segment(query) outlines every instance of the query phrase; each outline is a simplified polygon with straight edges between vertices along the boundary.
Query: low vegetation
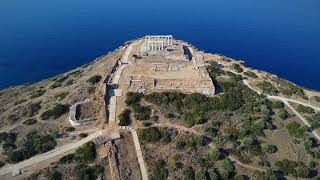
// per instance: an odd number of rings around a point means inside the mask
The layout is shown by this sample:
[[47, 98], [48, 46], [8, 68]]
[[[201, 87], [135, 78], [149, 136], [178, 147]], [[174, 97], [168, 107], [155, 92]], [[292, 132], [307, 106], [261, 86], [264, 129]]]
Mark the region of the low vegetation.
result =
[[29, 158], [39, 153], [44, 153], [48, 151], [53, 149], [56, 145], [57, 144], [53, 136], [49, 134], [50, 135], [41, 135], [36, 132], [37, 131], [33, 131], [29, 133], [28, 133], [22, 145], [19, 149], [14, 151], [8, 155], [8, 161], [12, 163], [15, 163]]
[[34, 124], [38, 122], [37, 121], [36, 119], [28, 119], [26, 120], [22, 123], [29, 126]]
[[313, 108], [301, 105], [300, 103], [297, 108], [297, 111], [301, 113], [312, 114], [316, 113], [315, 112]]
[[119, 121], [119, 125], [122, 126], [127, 126], [131, 123], [130, 114], [131, 116], [131, 111], [129, 109], [125, 109], [121, 114], [120, 113], [118, 117]]
[[99, 82], [100, 82], [100, 81], [102, 77], [103, 76], [97, 75], [93, 75], [95, 76], [91, 76], [88, 80], [87, 78], [87, 82], [88, 82], [93, 85]]
[[279, 92], [277, 88], [275, 87], [270, 83], [266, 81], [264, 81], [260, 83], [259, 82], [258, 86], [263, 92], [264, 93], [272, 95], [277, 95]]
[[239, 73], [243, 72], [243, 68], [238, 64], [233, 64], [232, 66], [234, 70], [238, 73]]
[[52, 119], [56, 119], [58, 118], [69, 111], [69, 105], [63, 104], [58, 104], [53, 107], [53, 108], [46, 111], [41, 114], [41, 119], [45, 120]]
[[54, 96], [57, 100], [61, 100], [65, 99], [65, 97], [70, 93], [68, 92], [62, 92], [60, 93], [59, 93]]
[[291, 122], [293, 123], [289, 123], [286, 127], [290, 135], [297, 138], [302, 138], [305, 133], [306, 133], [308, 128], [305, 126], [301, 126], [299, 123], [295, 122]]
[[245, 70], [244, 75], [252, 78], [257, 78], [258, 76], [252, 71], [246, 71]]
[[33, 92], [32, 93], [30, 96], [31, 99], [39, 97], [46, 93], [46, 90], [42, 89], [38, 89], [40, 90], [37, 90]]

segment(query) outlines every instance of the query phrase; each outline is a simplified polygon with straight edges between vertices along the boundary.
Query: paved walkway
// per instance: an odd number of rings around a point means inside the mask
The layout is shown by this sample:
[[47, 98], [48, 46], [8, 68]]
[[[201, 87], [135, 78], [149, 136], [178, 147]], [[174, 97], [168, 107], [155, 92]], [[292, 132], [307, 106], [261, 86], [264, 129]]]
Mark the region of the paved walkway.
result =
[[97, 137], [102, 135], [102, 130], [101, 130], [92, 134], [87, 137], [75, 142], [59, 147], [45, 153], [38, 155], [26, 160], [13, 165], [7, 165], [1, 168], [0, 171], [0, 175], [3, 175], [11, 172], [18, 169], [22, 169], [27, 167], [41, 162], [49, 159], [77, 148], [90, 141], [96, 138]]
[[142, 176], [142, 180], [148, 180], [147, 170], [145, 164], [142, 153], [141, 148], [138, 137], [136, 130], [129, 126], [121, 126], [120, 129], [126, 129], [130, 131], [132, 135], [134, 143], [137, 156], [139, 165], [140, 167], [141, 174]]

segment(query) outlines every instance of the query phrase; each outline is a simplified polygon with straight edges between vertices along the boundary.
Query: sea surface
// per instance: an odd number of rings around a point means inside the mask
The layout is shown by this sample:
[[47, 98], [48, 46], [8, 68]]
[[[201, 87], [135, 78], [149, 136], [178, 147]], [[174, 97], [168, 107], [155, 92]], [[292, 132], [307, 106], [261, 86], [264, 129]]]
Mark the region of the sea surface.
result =
[[320, 0], [240, 0], [163, 0], [159, 1], [147, 0], [137, 0], [133, 1], [125, 0], [60, 0], [50, 1], [30, 0], [26, 1], [14, 0], [0, 0], [0, 89], [14, 85], [41, 80], [67, 71], [89, 62], [99, 56], [113, 50], [128, 40], [137, 38], [149, 34], [173, 34], [176, 38], [187, 41], [207, 52], [223, 54], [232, 58], [245, 61], [248, 66], [267, 71], [311, 89], [320, 90]]

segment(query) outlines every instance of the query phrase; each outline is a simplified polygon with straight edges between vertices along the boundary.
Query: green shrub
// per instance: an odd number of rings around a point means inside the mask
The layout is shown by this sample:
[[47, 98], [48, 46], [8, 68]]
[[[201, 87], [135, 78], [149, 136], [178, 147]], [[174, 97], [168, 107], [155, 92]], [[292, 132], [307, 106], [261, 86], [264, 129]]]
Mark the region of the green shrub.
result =
[[307, 97], [306, 97], [304, 92], [302, 88], [301, 88], [295, 84], [286, 80], [280, 79], [279, 82], [279, 88], [280, 92], [284, 94], [289, 96], [296, 95], [304, 98], [307, 99]]
[[278, 116], [282, 119], [284, 120], [288, 118], [289, 116], [289, 114], [287, 110], [283, 109], [282, 109], [278, 112]]
[[214, 148], [209, 149], [208, 153], [207, 151], [207, 155], [209, 159], [209, 160], [216, 161], [220, 159], [221, 155], [220, 151], [219, 149], [214, 147]]
[[28, 125], [32, 125], [36, 123], [38, 121], [35, 119], [27, 119], [29, 120], [25, 120], [23, 123], [23, 124]]
[[128, 126], [131, 122], [130, 116], [131, 112], [129, 109], [125, 109], [121, 114], [120, 113], [118, 117], [119, 121], [119, 125], [122, 126]]
[[289, 123], [286, 127], [290, 135], [295, 137], [297, 138], [301, 138], [307, 131], [307, 127], [305, 126], [301, 126], [300, 124], [296, 122], [291, 122], [293, 123]]
[[232, 66], [234, 70], [238, 73], [239, 73], [243, 72], [243, 68], [238, 64], [233, 64]]
[[149, 120], [151, 115], [151, 109], [150, 107], [142, 106], [138, 104], [136, 104], [132, 106], [132, 111], [133, 109], [135, 119], [140, 120]]
[[87, 82], [88, 82], [93, 85], [99, 82], [100, 82], [100, 81], [102, 77], [103, 76], [97, 75], [95, 75], [93, 76], [88, 79], [87, 78]]
[[301, 113], [314, 114], [315, 112], [313, 108], [301, 105], [302, 104], [299, 104], [297, 110], [297, 111]]
[[89, 163], [95, 160], [96, 156], [96, 148], [95, 144], [91, 141], [82, 146], [76, 150], [75, 154], [75, 158], [74, 158], [76, 162], [81, 163]]
[[258, 77], [254, 72], [250, 71], [246, 71], [245, 73], [244, 71], [244, 75], [252, 78], [257, 78]]
[[100, 176], [104, 174], [104, 167], [103, 167], [99, 165], [89, 166], [86, 164], [80, 164], [76, 166], [75, 167], [74, 173], [77, 180], [91, 180], [96, 179]]
[[276, 152], [277, 151], [277, 147], [273, 145], [271, 145], [267, 143], [262, 143], [261, 146], [262, 151], [266, 153], [270, 153], [271, 154]]
[[75, 131], [75, 128], [73, 127], [67, 127], [63, 130], [65, 130], [65, 132], [71, 132]]
[[272, 108], [278, 109], [282, 109], [286, 106], [285, 105], [283, 102], [279, 101], [273, 101], [272, 104]]
[[62, 84], [57, 82], [55, 82], [48, 88], [53, 89], [63, 86], [62, 85]]
[[54, 96], [54, 97], [59, 100], [63, 100], [69, 93], [70, 92], [62, 92], [57, 94]]
[[59, 159], [58, 163], [61, 164], [69, 164], [74, 162], [75, 154], [70, 154], [66, 155]]
[[314, 99], [318, 102], [320, 102], [320, 96], [314, 96]]
[[58, 118], [69, 111], [69, 105], [63, 104], [58, 104], [53, 107], [53, 108], [46, 111], [41, 114], [41, 118], [44, 120], [52, 119], [56, 119]]
[[48, 180], [62, 180], [62, 176], [61, 173], [55, 170], [53, 172], [52, 171], [48, 177]]
[[320, 113], [317, 113], [309, 117], [307, 117], [307, 118], [313, 128], [317, 129], [320, 128]]
[[4, 166], [6, 164], [4, 162], [0, 161], [0, 168]]
[[22, 103], [28, 101], [25, 99], [21, 99], [14, 102], [14, 104], [15, 106]]
[[225, 72], [220, 68], [218, 63], [214, 62], [210, 62], [210, 66], [207, 67], [207, 70], [212, 80], [213, 79], [214, 79], [219, 76], [225, 74]]
[[229, 172], [234, 172], [235, 171], [235, 167], [233, 163], [230, 159], [227, 158], [223, 160], [222, 163], [222, 164], [221, 168]]
[[155, 127], [152, 127], [143, 129], [139, 132], [139, 139], [143, 141], [152, 142], [156, 142], [160, 140], [162, 136], [158, 128]]
[[273, 95], [277, 95], [279, 92], [276, 87], [274, 87], [271, 83], [264, 81], [260, 83], [259, 82], [258, 86], [263, 92], [264, 93], [270, 94]]
[[30, 99], [31, 97], [31, 99], [39, 97], [46, 93], [46, 90], [42, 89], [40, 89], [35, 91], [31, 94]]
[[310, 170], [308, 167], [307, 168], [303, 162], [299, 162], [293, 161], [287, 159], [283, 159], [285, 160], [275, 162], [275, 166], [277, 166], [279, 170], [283, 172], [286, 175], [291, 175], [303, 178], [308, 178], [310, 174]]
[[183, 174], [184, 174], [185, 178], [183, 179], [188, 180], [195, 180], [195, 173], [192, 167], [190, 166], [188, 166], [185, 170]]
[[16, 133], [12, 132], [6, 133], [8, 132], [1, 132], [0, 135], [0, 143], [2, 142], [11, 143], [9, 144], [14, 144], [16, 140]]
[[7, 117], [7, 122], [11, 125], [12, 125], [17, 121], [20, 119], [16, 116], [18, 115], [12, 114]]
[[162, 180], [167, 179], [169, 173], [166, 167], [166, 165], [165, 161], [161, 160], [156, 160], [152, 168], [152, 174], [150, 179], [153, 180]]
[[27, 159], [39, 153], [44, 153], [53, 149], [56, 145], [57, 144], [53, 136], [49, 135], [44, 135], [40, 136], [36, 131], [31, 131], [33, 132], [28, 133], [21, 148], [17, 150], [12, 152], [8, 157], [8, 161], [14, 163]]
[[57, 79], [56, 82], [59, 83], [63, 83], [67, 78], [68, 80], [69, 75], [64, 75], [66, 76], [63, 76]]
[[128, 92], [126, 95], [126, 97], [125, 102], [127, 106], [131, 106], [137, 104], [139, 104], [141, 99], [143, 96], [143, 94], [142, 93]]
[[80, 133], [79, 136], [81, 138], [85, 138], [89, 135], [86, 133]]
[[31, 117], [37, 114], [41, 108], [41, 101], [39, 102], [33, 103], [29, 105], [28, 116]]
[[178, 140], [176, 143], [176, 149], [181, 150], [183, 150], [184, 149], [186, 145], [185, 141], [181, 140]]

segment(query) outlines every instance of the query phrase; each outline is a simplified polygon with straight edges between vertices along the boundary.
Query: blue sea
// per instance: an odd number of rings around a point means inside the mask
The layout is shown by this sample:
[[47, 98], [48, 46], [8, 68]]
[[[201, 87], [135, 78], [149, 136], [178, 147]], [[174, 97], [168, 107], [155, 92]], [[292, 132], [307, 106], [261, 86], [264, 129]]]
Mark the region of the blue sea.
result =
[[163, 0], [159, 1], [145, 0], [130, 1], [126, 0], [60, 0], [50, 1], [30, 0], [26, 1], [14, 0], [0, 0], [0, 89], [10, 86], [41, 80], [67, 71], [89, 62], [95, 58], [115, 49], [125, 41], [143, 36], [147, 34], [173, 34], [176, 38], [187, 41], [207, 52], [218, 53], [240, 60], [244, 60], [248, 66], [273, 73], [311, 89], [320, 90], [320, 0], [314, 0], [240, 0]]

